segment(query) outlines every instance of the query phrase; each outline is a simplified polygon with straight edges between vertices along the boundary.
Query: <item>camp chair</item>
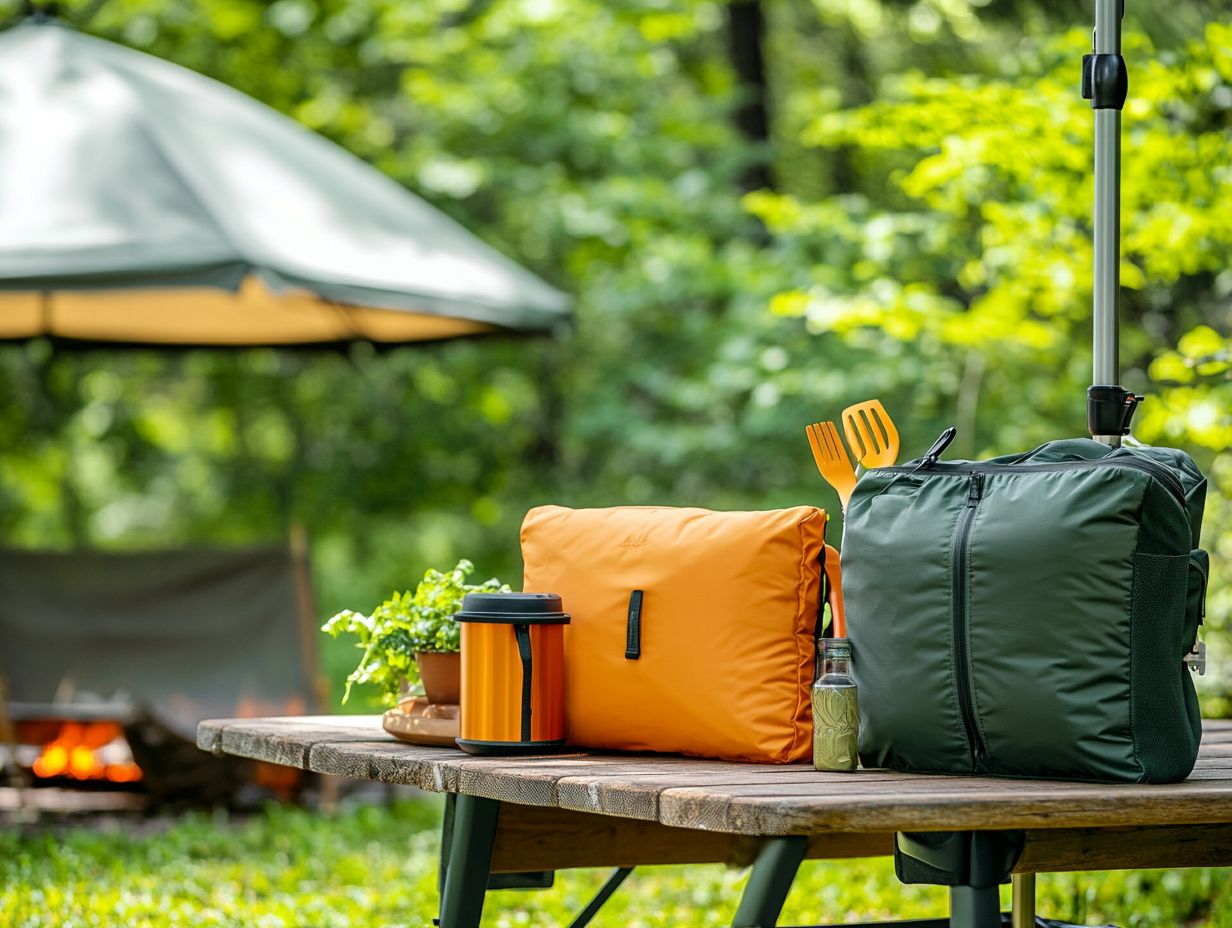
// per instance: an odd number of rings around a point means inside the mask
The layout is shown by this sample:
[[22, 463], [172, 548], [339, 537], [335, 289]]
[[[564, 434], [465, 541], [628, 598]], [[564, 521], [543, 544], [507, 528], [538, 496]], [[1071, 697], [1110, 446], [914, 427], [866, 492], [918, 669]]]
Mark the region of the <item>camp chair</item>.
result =
[[[306, 714], [320, 710], [323, 690], [317, 669], [315, 612], [302, 533], [293, 533], [292, 544], [236, 549], [199, 548], [132, 552], [79, 551], [63, 552], [0, 549], [0, 674], [8, 679], [11, 717], [19, 724], [107, 720], [121, 725], [151, 792], [156, 796], [224, 799], [240, 780], [197, 768], [204, 755], [194, 749], [197, 722], [212, 717]], [[282, 772], [267, 784], [285, 793], [293, 785]]]

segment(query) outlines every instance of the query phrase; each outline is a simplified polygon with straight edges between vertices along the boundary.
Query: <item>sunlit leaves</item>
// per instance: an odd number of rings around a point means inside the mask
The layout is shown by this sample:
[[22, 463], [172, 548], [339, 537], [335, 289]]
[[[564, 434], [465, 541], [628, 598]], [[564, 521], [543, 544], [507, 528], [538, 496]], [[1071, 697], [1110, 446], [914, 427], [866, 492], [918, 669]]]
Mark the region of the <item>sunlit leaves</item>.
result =
[[[822, 249], [824, 292], [792, 289], [771, 301], [774, 313], [806, 315], [814, 330], [844, 332], [870, 325], [897, 339], [911, 340], [927, 325], [946, 343], [995, 351], [999, 345], [1052, 356], [1090, 323], [1091, 114], [1072, 89], [1072, 54], [1085, 38], [1076, 32], [1038, 56], [1050, 71], [1000, 81], [929, 78], [909, 73], [891, 84], [886, 98], [862, 108], [822, 114], [804, 134], [812, 145], [850, 145], [865, 153], [884, 153], [888, 183], [902, 195], [902, 209], [866, 212], [862, 224], [817, 221], [845, 204], [839, 199], [812, 206], [764, 194], [745, 203], [780, 236], [780, 247], [800, 251], [797, 238], [813, 239]], [[1127, 36], [1126, 51], [1147, 58], [1144, 80], [1134, 83], [1133, 104], [1126, 112], [1122, 286], [1149, 301], [1180, 279], [1223, 270], [1232, 254], [1232, 212], [1212, 206], [1232, 200], [1227, 108], [1232, 104], [1232, 90], [1216, 76], [1224, 28], [1216, 25], [1179, 55], [1159, 60], [1142, 37]], [[835, 238], [854, 251], [846, 281], [834, 273]], [[1166, 358], [1152, 370], [1184, 381], [1189, 370]], [[1204, 93], [1201, 111], [1177, 92]], [[930, 307], [920, 290], [946, 298]], [[912, 325], [907, 317], [917, 306], [922, 318]], [[914, 306], [901, 296], [916, 291]]]
[[[1089, 42], [1089, 32], [1076, 32], [1040, 47], [1025, 42], [999, 77], [927, 77], [910, 71], [887, 83], [882, 98], [866, 106], [820, 114], [803, 132], [806, 144], [851, 147], [868, 167], [864, 198], [836, 197], [813, 204], [760, 193], [744, 202], [774, 232], [776, 252], [786, 261], [812, 260], [811, 269], [768, 301], [773, 314], [803, 317], [809, 328], [888, 355], [891, 342], [906, 342], [930, 381], [945, 388], [955, 416], [972, 409], [959, 432], [978, 430], [965, 453], [1003, 451], [1068, 434], [1081, 427], [1082, 399], [1090, 368], [1093, 165], [1091, 110], [1076, 94], [1074, 64]], [[1232, 311], [1228, 274], [1232, 253], [1232, 83], [1227, 49], [1232, 29], [1215, 22], [1181, 49], [1159, 54], [1142, 35], [1126, 35], [1125, 50], [1133, 77], [1124, 119], [1120, 354], [1125, 383], [1150, 394], [1135, 423], [1138, 437], [1187, 447], [1208, 467], [1232, 445]], [[1217, 546], [1232, 543], [1228, 507], [1213, 504], [1206, 525]], [[1218, 630], [1225, 623], [1226, 598], [1216, 597], [1209, 624]], [[1227, 493], [1232, 484], [1228, 467], [1213, 466], [1217, 492]], [[921, 375], [895, 359], [889, 366], [906, 382]], [[1229, 575], [1216, 563], [1211, 589], [1226, 585]], [[1206, 680], [1208, 694], [1227, 683]]]
[[493, 577], [478, 585], [465, 582], [474, 571], [474, 563], [462, 559], [451, 571], [428, 569], [414, 591], [395, 592], [367, 614], [345, 609], [332, 617], [322, 626], [322, 631], [334, 638], [351, 636], [362, 653], [357, 665], [347, 677], [342, 702], [347, 702], [355, 684], [370, 684], [378, 688], [382, 705], [393, 706], [405, 683], [415, 684], [420, 678], [414, 656], [418, 652], [454, 653], [460, 649], [460, 628], [454, 616], [460, 609], [466, 595], [471, 592], [508, 592], [511, 588]]

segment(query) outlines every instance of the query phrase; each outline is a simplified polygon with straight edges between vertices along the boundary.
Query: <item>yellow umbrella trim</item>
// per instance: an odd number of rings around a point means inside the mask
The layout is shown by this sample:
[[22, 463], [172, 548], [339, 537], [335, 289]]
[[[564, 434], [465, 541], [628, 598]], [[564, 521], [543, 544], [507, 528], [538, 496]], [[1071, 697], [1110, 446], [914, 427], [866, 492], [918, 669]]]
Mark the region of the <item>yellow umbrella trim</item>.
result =
[[257, 278], [249, 277], [237, 292], [211, 288], [155, 288], [36, 292], [0, 292], [0, 339], [9, 340], [46, 336], [101, 342], [218, 346], [251, 344], [286, 345], [349, 341], [398, 342], [442, 339], [497, 330], [486, 323], [435, 315], [332, 303], [304, 290], [272, 291]]

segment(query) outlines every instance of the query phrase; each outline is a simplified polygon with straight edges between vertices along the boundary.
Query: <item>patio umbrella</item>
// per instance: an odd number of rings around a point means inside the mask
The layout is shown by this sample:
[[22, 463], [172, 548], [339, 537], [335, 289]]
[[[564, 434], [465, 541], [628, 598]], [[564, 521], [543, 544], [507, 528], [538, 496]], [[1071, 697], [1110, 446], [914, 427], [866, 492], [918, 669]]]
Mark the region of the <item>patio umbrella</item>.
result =
[[331, 344], [355, 339], [399, 343], [504, 331], [551, 331], [569, 317], [566, 297], [370, 166], [273, 110], [216, 81], [157, 58], [79, 33], [53, 20], [30, 20], [0, 34], [0, 340], [47, 336], [81, 342], [199, 346]]

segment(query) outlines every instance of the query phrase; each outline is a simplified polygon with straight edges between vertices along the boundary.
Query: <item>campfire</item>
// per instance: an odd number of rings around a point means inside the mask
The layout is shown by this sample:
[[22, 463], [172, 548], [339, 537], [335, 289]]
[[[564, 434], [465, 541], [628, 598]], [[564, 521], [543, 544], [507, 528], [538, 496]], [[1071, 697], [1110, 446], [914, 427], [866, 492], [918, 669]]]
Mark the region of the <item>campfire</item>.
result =
[[196, 749], [196, 725], [204, 718], [303, 713], [317, 707], [314, 610], [304, 548], [281, 544], [256, 548], [110, 552], [38, 552], [4, 549], [0, 558], [0, 688], [7, 681], [8, 699], [0, 694], [0, 808], [26, 803], [65, 812], [185, 805], [237, 805], [259, 801], [270, 792], [293, 797], [305, 784], [305, 772], [210, 755]]
[[113, 722], [87, 722], [67, 721], [62, 723], [54, 738], [43, 745], [31, 768], [37, 778], [46, 779], [65, 777], [81, 781], [95, 780], [116, 783], [132, 783], [142, 780], [142, 771], [134, 761], [120, 725]]

